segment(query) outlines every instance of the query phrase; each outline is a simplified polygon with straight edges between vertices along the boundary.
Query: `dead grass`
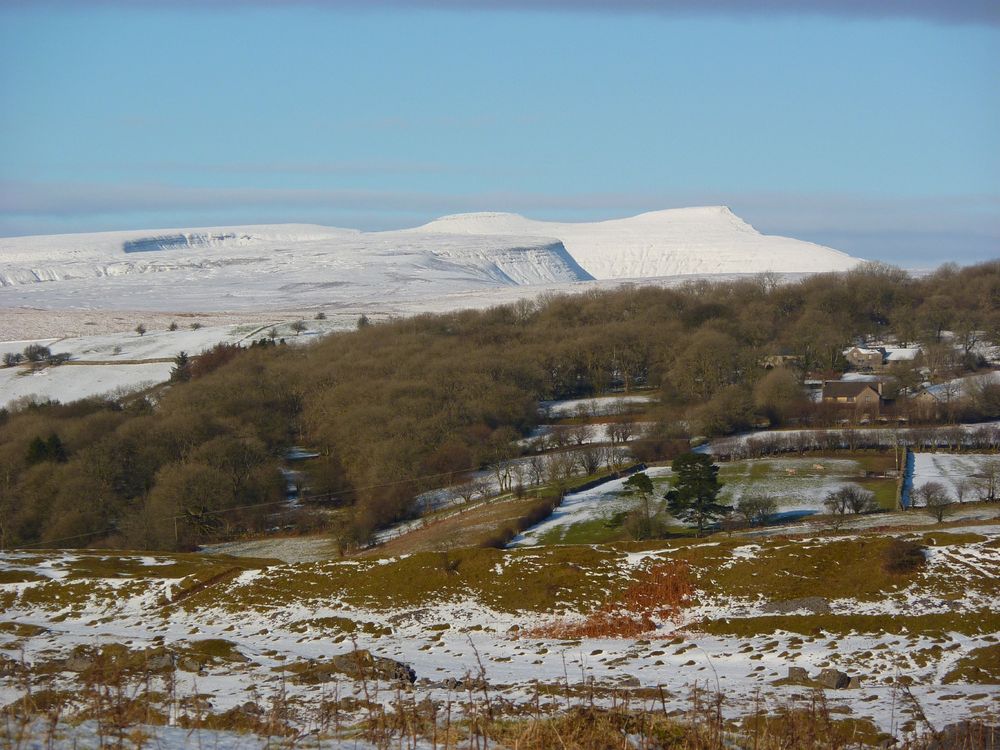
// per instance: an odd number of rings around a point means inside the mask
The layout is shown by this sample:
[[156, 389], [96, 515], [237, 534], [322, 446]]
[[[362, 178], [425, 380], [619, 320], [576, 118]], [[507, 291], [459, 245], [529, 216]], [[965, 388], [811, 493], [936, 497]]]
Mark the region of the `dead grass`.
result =
[[635, 637], [656, 628], [656, 622], [677, 618], [683, 607], [690, 602], [694, 589], [688, 566], [684, 562], [668, 561], [653, 566], [639, 574], [635, 581], [617, 596], [582, 621], [562, 620], [555, 623], [526, 631], [527, 637], [564, 639], [623, 637]]
[[992, 645], [973, 650], [959, 659], [954, 668], [946, 674], [942, 681], [945, 683], [964, 682], [995, 685], [1000, 683], [1000, 645]]
[[752, 637], [784, 632], [806, 635], [846, 635], [852, 633], [892, 634], [913, 633], [942, 635], [953, 632], [969, 635], [981, 635], [1000, 632], [1000, 613], [988, 610], [955, 613], [912, 615], [833, 615], [825, 614], [803, 615], [772, 615], [756, 617], [719, 619], [702, 621], [692, 628], [710, 634]]

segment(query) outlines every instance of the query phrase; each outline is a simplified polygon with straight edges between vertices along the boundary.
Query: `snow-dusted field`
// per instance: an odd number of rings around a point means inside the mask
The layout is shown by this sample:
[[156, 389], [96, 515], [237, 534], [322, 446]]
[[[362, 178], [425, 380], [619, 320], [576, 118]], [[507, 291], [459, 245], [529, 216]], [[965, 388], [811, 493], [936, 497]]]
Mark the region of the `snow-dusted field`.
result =
[[135, 389], [163, 382], [169, 378], [173, 358], [182, 351], [195, 355], [219, 343], [238, 344], [264, 337], [273, 326], [277, 334], [292, 343], [307, 341], [320, 332], [333, 329], [338, 323], [331, 321], [307, 321], [311, 330], [297, 336], [289, 328], [290, 320], [271, 320], [266, 322], [218, 326], [207, 326], [195, 329], [179, 326], [177, 330], [151, 330], [141, 336], [133, 331], [71, 338], [0, 342], [0, 355], [6, 352], [22, 352], [31, 342], [47, 346], [53, 354], [69, 354], [70, 362], [33, 371], [26, 365], [0, 369], [0, 407], [27, 396], [34, 396], [41, 400], [54, 399], [64, 402], [125, 389]]
[[0, 408], [24, 397], [35, 397], [40, 401], [51, 399], [65, 402], [116, 391], [138, 389], [163, 382], [169, 378], [172, 365], [168, 363], [143, 363], [127, 365], [64, 365], [57, 367], [50, 367], [33, 374], [19, 368], [0, 368]]
[[543, 401], [539, 403], [539, 412], [550, 418], [563, 418], [583, 415], [589, 417], [601, 417], [615, 415], [633, 408], [651, 403], [655, 400], [654, 396], [647, 394], [631, 394], [579, 399], [571, 399], [555, 401]]
[[[855, 483], [864, 473], [859, 463], [853, 460], [824, 458], [754, 460], [721, 465], [720, 480], [723, 485], [720, 502], [735, 506], [743, 495], [751, 491], [765, 494], [777, 501], [777, 516], [787, 519], [826, 512], [823, 502], [828, 493]], [[510, 547], [537, 545], [542, 540], [552, 541], [554, 536], [564, 535], [574, 526], [612, 517], [617, 513], [635, 508], [638, 500], [623, 492], [624, 478], [606, 483], [586, 491], [569, 495], [549, 518], [523, 532], [512, 540]], [[652, 467], [645, 472], [652, 478], [659, 479], [670, 475], [669, 467]], [[667, 485], [658, 481], [655, 501], [660, 504]]]
[[824, 511], [823, 501], [826, 495], [854, 483], [855, 479], [864, 476], [864, 472], [858, 462], [848, 459], [814, 458], [805, 459], [791, 458], [753, 460], [723, 465], [719, 475], [723, 486], [720, 497], [724, 503], [735, 505], [747, 492], [761, 492], [777, 500], [779, 513], [797, 515]]
[[[291, 345], [305, 344], [328, 332], [355, 326], [355, 321], [306, 319], [307, 330], [297, 335], [290, 327], [298, 318], [271, 317], [238, 324], [193, 327], [179, 324], [176, 331], [168, 330], [171, 320], [155, 330], [149, 326], [143, 336], [131, 330], [120, 332], [54, 339], [0, 342], [0, 355], [6, 352], [22, 352], [31, 342], [47, 346], [53, 354], [70, 355], [69, 363], [32, 372], [28, 365], [0, 369], [0, 407], [25, 396], [55, 399], [64, 402], [124, 389], [133, 389], [161, 383], [168, 379], [174, 357], [182, 351], [194, 356], [219, 344], [244, 345], [269, 336], [271, 332]], [[132, 327], [145, 322], [141, 315], [133, 319]]]
[[923, 485], [930, 482], [940, 483], [945, 487], [952, 499], [957, 501], [961, 490], [963, 502], [969, 502], [978, 499], [978, 483], [984, 475], [984, 471], [990, 466], [994, 467], [994, 472], [1000, 475], [1000, 455], [992, 454], [957, 454], [935, 453], [914, 453], [913, 489], [918, 489]]
[[[565, 534], [572, 526], [597, 520], [608, 519], [616, 513], [633, 509], [638, 501], [624, 492], [624, 483], [628, 478], [622, 478], [608, 482], [597, 487], [568, 495], [549, 518], [517, 535], [509, 543], [508, 547], [532, 546], [540, 543], [542, 539], [556, 533]], [[655, 467], [645, 472], [652, 479], [667, 476], [671, 473], [669, 468]]]
[[[848, 538], [789, 540], [707, 540], [684, 547], [650, 547], [641, 552], [581, 549], [586, 576], [631, 576], [653, 564], [690, 551], [722, 556], [698, 580], [697, 600], [678, 621], [662, 620], [644, 637], [561, 640], [525, 632], [556, 620], [563, 606], [554, 598], [549, 612], [491, 604], [461, 589], [408, 604], [390, 598], [380, 605], [361, 604], [356, 594], [337, 588], [342, 576], [411, 575], [408, 559], [352, 560], [248, 570], [179, 605], [163, 605], [164, 597], [180, 592], [187, 569], [173, 571], [171, 558], [158, 555], [126, 557], [106, 574], [91, 572], [113, 559], [105, 553], [0, 553], [0, 596], [8, 603], [0, 619], [0, 654], [26, 664], [47, 664], [77, 647], [116, 642], [137, 650], [164, 644], [178, 649], [206, 638], [224, 639], [236, 649], [239, 659], [205, 664], [199, 671], [175, 671], [177, 695], [201, 694], [212, 711], [223, 712], [247, 700], [249, 687], [265, 699], [280, 693], [307, 705], [327, 695], [356, 696], [376, 688], [342, 677], [334, 683], [312, 684], [289, 679], [285, 667], [306, 660], [323, 660], [352, 650], [350, 632], [358, 647], [409, 664], [417, 674], [416, 693], [437, 700], [456, 700], [461, 691], [445, 681], [483, 673], [495, 695], [514, 703], [531, 701], [533, 683], [576, 685], [662, 687], [666, 710], [685, 710], [693, 686], [723, 691], [723, 712], [732, 718], [753, 710], [758, 698], [774, 708], [804, 689], [774, 684], [792, 664], [815, 672], [828, 665], [863, 677], [859, 689], [826, 691], [832, 709], [871, 719], [887, 729], [913, 710], [904, 706], [891, 681], [901, 673], [913, 678], [912, 690], [932, 723], [943, 724], [978, 713], [986, 717], [997, 711], [1000, 685], [941, 680], [971, 650], [995, 644], [996, 633], [926, 632], [904, 629], [897, 634], [871, 631], [806, 635], [777, 631], [745, 636], [713, 635], [699, 630], [701, 620], [758, 618], [769, 613], [767, 598], [719, 593], [711, 572], [747, 565], [769, 555], [813, 555]], [[929, 548], [928, 569], [907, 585], [874, 597], [831, 596], [827, 604], [831, 617], [862, 615], [896, 617], [986, 611], [996, 606], [991, 576], [1000, 560], [996, 525], [951, 530], [970, 538]], [[522, 582], [536, 577], [547, 563], [544, 550], [528, 549], [505, 553], [490, 552], [498, 591], [510, 586], [516, 601]], [[0, 706], [20, 697], [25, 687], [17, 679], [0, 676]], [[47, 678], [53, 687], [72, 687], [75, 675], [58, 669]], [[383, 685], [379, 700], [396, 700], [394, 689]], [[470, 576], [460, 561], [454, 576]], [[162, 689], [155, 676], [150, 689]]]

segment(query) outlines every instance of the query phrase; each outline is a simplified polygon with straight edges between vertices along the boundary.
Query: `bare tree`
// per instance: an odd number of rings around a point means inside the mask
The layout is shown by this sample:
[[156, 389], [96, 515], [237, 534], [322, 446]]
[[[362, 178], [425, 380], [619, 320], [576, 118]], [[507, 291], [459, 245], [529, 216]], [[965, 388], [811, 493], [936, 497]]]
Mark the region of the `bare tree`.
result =
[[831, 514], [843, 516], [849, 512], [855, 514], [873, 511], [877, 509], [874, 498], [874, 493], [856, 485], [848, 485], [838, 490], [828, 493], [824, 501], [824, 505]]
[[589, 475], [596, 474], [605, 459], [605, 449], [600, 446], [594, 445], [588, 445], [576, 452], [577, 459], [584, 474]]
[[469, 504], [477, 493], [478, 489], [473, 479], [454, 488], [455, 493], [463, 500], [465, 504]]
[[936, 519], [938, 523], [942, 522], [945, 516], [951, 512], [952, 500], [943, 484], [936, 482], [927, 482], [914, 492], [923, 505], [927, 513]]
[[512, 466], [513, 462], [508, 459], [494, 462], [491, 467], [500, 494], [510, 491], [512, 485], [513, 475]]
[[993, 502], [997, 500], [998, 494], [998, 490], [1000, 490], [1000, 461], [993, 459], [982, 463], [979, 471], [975, 474], [977, 497], [980, 502]]
[[541, 484], [545, 475], [545, 459], [539, 455], [533, 455], [527, 462], [528, 475], [533, 486], [537, 486]]
[[571, 437], [570, 435], [571, 427], [564, 425], [553, 425], [550, 429], [548, 436], [548, 443], [551, 448], [558, 449], [566, 447], [570, 442]]
[[868, 513], [879, 509], [873, 492], [852, 485], [846, 488], [848, 497], [848, 506], [850, 511], [854, 514]]
[[477, 497], [482, 500], [487, 499], [492, 494], [493, 488], [492, 484], [487, 477], [478, 477], [472, 480], [471, 484]]
[[960, 504], [964, 502], [965, 498], [971, 494], [975, 488], [975, 484], [972, 480], [963, 477], [952, 483], [955, 491], [955, 497]]
[[559, 453], [551, 456], [546, 466], [546, 475], [547, 481], [557, 489], [561, 496], [568, 486], [569, 479], [573, 476], [574, 470], [574, 463], [571, 457], [564, 453]]
[[515, 488], [521, 487], [521, 490], [518, 496], [523, 496], [523, 489], [526, 478], [528, 474], [528, 467], [523, 461], [512, 461], [510, 465], [510, 470], [513, 480], [513, 484]]
[[628, 452], [625, 448], [611, 446], [604, 451], [605, 463], [610, 472], [617, 472], [627, 463], [629, 456]]
[[764, 525], [770, 517], [776, 513], [778, 505], [775, 498], [762, 491], [752, 491], [744, 494], [737, 503], [736, 510], [745, 520], [747, 525], [754, 526]]
[[584, 423], [572, 425], [568, 431], [568, 438], [575, 444], [579, 446], [585, 444], [591, 439], [593, 431], [591, 425]]

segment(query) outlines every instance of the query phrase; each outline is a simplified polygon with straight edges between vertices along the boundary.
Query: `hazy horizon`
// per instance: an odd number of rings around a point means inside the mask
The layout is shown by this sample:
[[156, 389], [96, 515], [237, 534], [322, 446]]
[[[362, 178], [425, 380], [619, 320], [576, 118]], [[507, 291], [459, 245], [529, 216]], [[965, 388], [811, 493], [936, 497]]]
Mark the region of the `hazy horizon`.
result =
[[760, 231], [815, 242], [858, 256], [911, 266], [980, 261], [1000, 255], [1000, 14], [991, 3], [840, 3], [736, 2], [551, 0], [538, 3], [301, 0], [276, 7], [253, 0], [25, 3], [1, 0], [0, 7], [0, 83], [6, 113], [0, 120], [0, 236], [289, 222], [379, 230], [414, 226], [450, 213], [506, 210], [542, 220], [593, 221], [670, 208], [725, 204]]

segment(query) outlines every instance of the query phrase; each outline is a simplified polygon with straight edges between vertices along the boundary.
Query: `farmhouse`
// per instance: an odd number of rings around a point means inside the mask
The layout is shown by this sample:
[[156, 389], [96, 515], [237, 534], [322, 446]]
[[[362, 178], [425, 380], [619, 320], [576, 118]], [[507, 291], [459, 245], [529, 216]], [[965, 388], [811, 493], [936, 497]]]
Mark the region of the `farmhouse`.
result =
[[855, 381], [826, 381], [823, 386], [822, 399], [824, 403], [830, 403], [851, 406], [863, 411], [877, 412], [882, 402], [882, 386], [881, 382]]
[[845, 357], [852, 367], [858, 370], [867, 371], [881, 370], [883, 368], [886, 356], [886, 352], [884, 348], [869, 348], [853, 347], [844, 352]]
[[842, 352], [846, 359], [853, 368], [860, 371], [880, 371], [894, 364], [905, 362], [912, 362], [917, 359], [921, 351], [919, 347], [890, 347], [886, 346], [872, 347], [862, 347], [856, 346]]
[[938, 390], [930, 389], [924, 389], [911, 398], [911, 403], [916, 414], [921, 417], [929, 419], [938, 417], [941, 413], [943, 408], [949, 403], [945, 395]]

